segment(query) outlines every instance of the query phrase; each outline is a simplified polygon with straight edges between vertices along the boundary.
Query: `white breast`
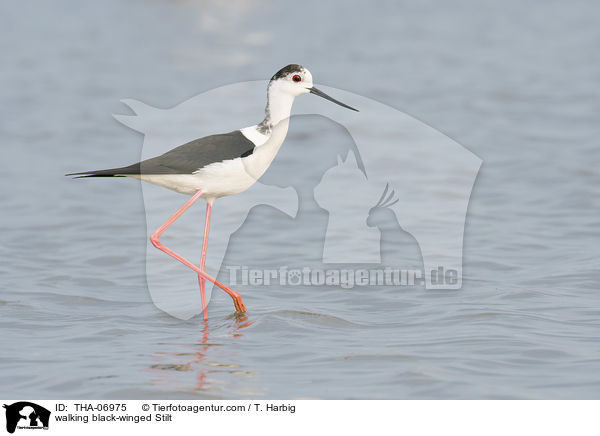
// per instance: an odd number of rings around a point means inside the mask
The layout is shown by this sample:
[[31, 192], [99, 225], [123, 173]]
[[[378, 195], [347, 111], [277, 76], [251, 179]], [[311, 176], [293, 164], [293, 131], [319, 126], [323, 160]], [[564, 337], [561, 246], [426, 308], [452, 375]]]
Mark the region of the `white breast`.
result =
[[258, 125], [254, 125], [252, 126], [240, 129], [240, 131], [243, 135], [257, 146], [261, 146], [270, 138], [270, 134], [265, 134], [261, 133], [258, 129]]

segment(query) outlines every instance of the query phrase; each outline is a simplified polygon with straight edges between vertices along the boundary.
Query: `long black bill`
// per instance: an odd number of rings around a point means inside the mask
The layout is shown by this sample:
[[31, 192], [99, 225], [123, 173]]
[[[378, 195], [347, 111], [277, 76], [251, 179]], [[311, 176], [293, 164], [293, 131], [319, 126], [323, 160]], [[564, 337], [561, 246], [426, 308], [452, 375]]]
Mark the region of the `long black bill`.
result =
[[339, 101], [331, 97], [318, 89], [314, 87], [310, 88], [309, 89], [310, 93], [314, 94], [328, 100], [348, 109], [358, 112], [360, 112], [358, 110]]

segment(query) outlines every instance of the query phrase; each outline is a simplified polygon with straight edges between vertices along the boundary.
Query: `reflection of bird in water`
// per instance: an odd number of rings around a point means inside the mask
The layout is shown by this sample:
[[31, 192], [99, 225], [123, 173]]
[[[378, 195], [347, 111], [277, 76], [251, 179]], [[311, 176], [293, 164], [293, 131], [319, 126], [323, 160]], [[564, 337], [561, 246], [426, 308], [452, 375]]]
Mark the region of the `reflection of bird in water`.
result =
[[400, 201], [395, 195], [395, 191], [389, 189], [389, 184], [386, 184], [384, 191], [376, 204], [370, 209], [367, 221], [368, 227], [377, 227], [381, 233], [380, 249], [382, 258], [382, 263], [388, 264], [388, 260], [395, 267], [402, 269], [422, 269], [422, 256], [421, 251], [416, 239], [402, 228], [399, 223], [395, 212], [391, 207]]
[[[273, 75], [267, 89], [267, 103], [264, 120], [259, 124], [224, 134], [213, 135], [197, 139], [175, 148], [159, 156], [124, 167], [68, 174], [83, 177], [131, 177], [192, 196], [178, 211], [153, 233], [150, 239], [153, 245], [198, 273], [204, 318], [207, 319], [206, 309], [205, 280], [211, 281], [231, 296], [238, 312], [246, 312], [246, 308], [239, 294], [210, 276], [205, 271], [206, 254], [212, 205], [217, 198], [237, 194], [247, 190], [262, 176], [277, 154], [286, 137], [292, 105], [296, 96], [309, 93], [317, 95], [349, 109], [357, 110], [336, 100], [314, 87], [311, 73], [301, 65], [292, 64], [283, 68]], [[163, 232], [200, 198], [204, 198], [207, 203], [202, 252], [199, 267], [162, 244], [159, 239]]]
[[[214, 344], [208, 344], [209, 334], [209, 326], [208, 321], [204, 321], [204, 326], [202, 330], [203, 335], [198, 344], [203, 346], [196, 352], [197, 358], [187, 365], [191, 366], [195, 364], [207, 364], [206, 360], [209, 350]], [[234, 319], [234, 323], [229, 326], [233, 328], [229, 332], [233, 338], [243, 337], [243, 333], [239, 331], [253, 324], [246, 314], [237, 314]], [[205, 388], [209, 382], [206, 378], [209, 371], [205, 369], [201, 369], [198, 373], [196, 378], [197, 382], [196, 390], [201, 390]], [[230, 364], [220, 363], [210, 363], [211, 366], [216, 365], [222, 367], [232, 366]]]
[[[207, 374], [218, 370], [215, 368], [225, 368], [230, 371], [233, 372], [230, 368], [237, 368], [237, 365], [223, 362], [214, 362], [210, 355], [211, 350], [215, 350], [220, 344], [209, 343], [210, 331], [209, 321], [203, 320], [202, 337], [194, 344], [180, 343], [170, 343], [162, 342], [157, 345], [161, 346], [176, 347], [174, 351], [157, 351], [153, 356], [160, 361], [175, 359], [177, 363], [155, 363], [150, 366], [150, 371], [158, 373], [158, 377], [152, 380], [153, 384], [168, 385], [171, 390], [173, 383], [169, 376], [174, 372], [183, 373], [193, 371], [198, 368], [195, 380], [195, 387], [191, 388], [193, 391], [204, 390], [210, 387], [210, 381]], [[234, 338], [239, 338], [243, 336], [242, 330], [252, 325], [253, 323], [246, 314], [236, 314], [233, 319], [232, 323], [228, 325], [230, 335]], [[193, 357], [192, 359], [185, 362], [179, 362], [180, 358], [188, 356]]]

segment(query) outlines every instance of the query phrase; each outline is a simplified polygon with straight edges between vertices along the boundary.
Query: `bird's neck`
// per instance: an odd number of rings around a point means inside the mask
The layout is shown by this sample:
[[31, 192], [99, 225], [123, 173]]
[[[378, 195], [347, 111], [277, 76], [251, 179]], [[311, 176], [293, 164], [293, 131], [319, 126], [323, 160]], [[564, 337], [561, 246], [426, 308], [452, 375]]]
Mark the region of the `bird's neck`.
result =
[[275, 126], [282, 121], [289, 119], [293, 102], [295, 97], [288, 93], [279, 91], [270, 86], [267, 93], [267, 104], [265, 110], [265, 119], [257, 126], [257, 130], [262, 134], [269, 135], [274, 127]]

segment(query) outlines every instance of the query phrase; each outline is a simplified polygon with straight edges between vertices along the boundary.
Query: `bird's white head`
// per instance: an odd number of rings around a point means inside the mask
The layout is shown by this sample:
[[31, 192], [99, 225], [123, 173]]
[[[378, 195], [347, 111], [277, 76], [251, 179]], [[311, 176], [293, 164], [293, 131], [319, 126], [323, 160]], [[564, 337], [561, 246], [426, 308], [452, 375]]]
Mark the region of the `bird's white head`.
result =
[[269, 92], [284, 93], [294, 97], [308, 93], [313, 86], [312, 74], [307, 69], [300, 65], [294, 64], [290, 64], [274, 74], [269, 83]]
[[289, 117], [294, 98], [303, 94], [312, 93], [344, 107], [358, 112], [358, 110], [339, 101], [334, 99], [328, 95], [314, 87], [312, 75], [307, 69], [300, 65], [296, 64], [291, 64], [284, 67], [272, 76], [269, 82], [268, 89], [268, 100], [266, 110], [266, 118], [258, 127], [259, 131], [263, 133], [270, 132], [272, 126]]
[[290, 96], [295, 97], [303, 94], [310, 93], [317, 95], [344, 107], [358, 112], [358, 110], [339, 101], [334, 99], [328, 95], [314, 87], [312, 75], [307, 69], [300, 65], [296, 64], [290, 64], [278, 71], [271, 79], [269, 83], [269, 94], [273, 93], [286, 94]]

